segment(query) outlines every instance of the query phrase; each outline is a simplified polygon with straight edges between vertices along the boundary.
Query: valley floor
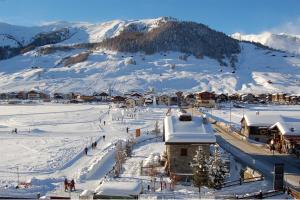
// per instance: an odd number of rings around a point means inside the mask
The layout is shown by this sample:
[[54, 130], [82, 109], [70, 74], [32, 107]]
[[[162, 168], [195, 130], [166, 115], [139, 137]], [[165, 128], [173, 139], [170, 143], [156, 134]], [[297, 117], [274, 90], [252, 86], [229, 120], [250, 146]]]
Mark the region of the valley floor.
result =
[[[109, 105], [89, 104], [50, 104], [45, 103], [35, 105], [0, 105], [1, 112], [0, 117], [0, 138], [1, 142], [0, 149], [0, 196], [29, 197], [35, 197], [37, 193], [50, 196], [71, 196], [77, 199], [84, 190], [95, 191], [101, 182], [112, 177], [106, 175], [115, 167], [116, 145], [119, 141], [126, 141], [134, 137], [135, 129], [141, 129], [142, 135], [137, 139], [132, 152], [132, 156], [125, 160], [120, 177], [122, 179], [135, 179], [142, 180], [145, 189], [151, 182], [151, 176], [140, 175], [140, 163], [145, 160], [152, 154], [158, 153], [162, 154], [165, 148], [161, 138], [150, 132], [154, 129], [157, 121], [162, 131], [162, 121], [168, 108], [162, 107], [143, 107], [126, 110], [115, 108]], [[259, 188], [266, 190], [271, 189], [271, 185], [267, 180], [238, 186], [225, 188], [219, 191], [203, 188], [201, 195], [210, 198], [255, 192]], [[146, 193], [143, 197], [147, 198], [153, 196], [183, 198], [199, 196], [197, 188], [189, 186], [176, 185], [174, 191], [167, 189], [161, 191], [158, 183], [155, 191]], [[76, 191], [71, 193], [64, 191], [63, 182], [65, 178], [74, 179], [76, 184]], [[240, 165], [232, 156], [231, 160], [232, 180], [237, 179], [240, 169]], [[91, 144], [97, 140], [97, 148], [91, 149]], [[85, 146], [89, 148], [87, 155], [83, 154]], [[22, 184], [20, 189], [14, 189], [18, 182]], [[164, 177], [165, 181], [169, 183], [169, 179]], [[125, 130], [129, 127], [129, 133]], [[17, 133], [11, 131], [17, 129]]]

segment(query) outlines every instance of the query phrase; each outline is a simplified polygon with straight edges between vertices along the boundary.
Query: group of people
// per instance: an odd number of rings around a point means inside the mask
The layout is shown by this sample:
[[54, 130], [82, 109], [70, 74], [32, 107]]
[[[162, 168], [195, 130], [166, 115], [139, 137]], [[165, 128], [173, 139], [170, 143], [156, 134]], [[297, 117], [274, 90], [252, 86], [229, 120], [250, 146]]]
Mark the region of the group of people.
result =
[[92, 143], [92, 149], [96, 149], [97, 145], [97, 141], [96, 141]]
[[[96, 141], [92, 143], [91, 147], [92, 149], [96, 149], [97, 145], [97, 141]], [[88, 151], [88, 147], [85, 147], [84, 150], [85, 155], [87, 155]], [[102, 136], [103, 141], [105, 141], [105, 135]]]
[[17, 132], [17, 128], [15, 128], [10, 132], [17, 134], [18, 130]]
[[75, 182], [73, 178], [70, 182], [69, 182], [67, 178], [65, 178], [64, 182], [64, 186], [65, 192], [70, 191], [71, 191], [71, 192], [76, 190], [75, 187]]

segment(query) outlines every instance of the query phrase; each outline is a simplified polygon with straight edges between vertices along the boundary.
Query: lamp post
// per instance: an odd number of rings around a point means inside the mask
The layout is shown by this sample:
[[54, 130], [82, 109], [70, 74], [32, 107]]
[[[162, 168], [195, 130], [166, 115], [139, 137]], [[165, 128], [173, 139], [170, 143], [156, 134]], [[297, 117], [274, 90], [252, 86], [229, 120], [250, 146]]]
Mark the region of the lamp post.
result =
[[274, 140], [273, 138], [270, 142], [273, 155], [274, 155]]

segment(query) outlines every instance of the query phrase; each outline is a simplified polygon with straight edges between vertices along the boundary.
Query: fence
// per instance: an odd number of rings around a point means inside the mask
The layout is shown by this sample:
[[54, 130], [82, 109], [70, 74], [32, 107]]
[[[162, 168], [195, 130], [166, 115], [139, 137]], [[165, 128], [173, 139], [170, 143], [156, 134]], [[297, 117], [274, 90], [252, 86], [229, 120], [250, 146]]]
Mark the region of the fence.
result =
[[232, 186], [241, 185], [245, 183], [249, 183], [259, 181], [264, 180], [264, 178], [261, 174], [261, 176], [253, 177], [252, 178], [240, 179], [232, 181], [225, 182], [221, 185], [218, 187], [223, 188]]

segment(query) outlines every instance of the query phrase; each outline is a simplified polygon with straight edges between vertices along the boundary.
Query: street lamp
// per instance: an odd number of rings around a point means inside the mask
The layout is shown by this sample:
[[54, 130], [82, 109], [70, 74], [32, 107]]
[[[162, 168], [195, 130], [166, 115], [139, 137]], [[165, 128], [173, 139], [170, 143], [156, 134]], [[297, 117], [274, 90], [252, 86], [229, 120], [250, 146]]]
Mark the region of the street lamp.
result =
[[272, 152], [274, 156], [274, 139], [271, 139], [270, 143]]

